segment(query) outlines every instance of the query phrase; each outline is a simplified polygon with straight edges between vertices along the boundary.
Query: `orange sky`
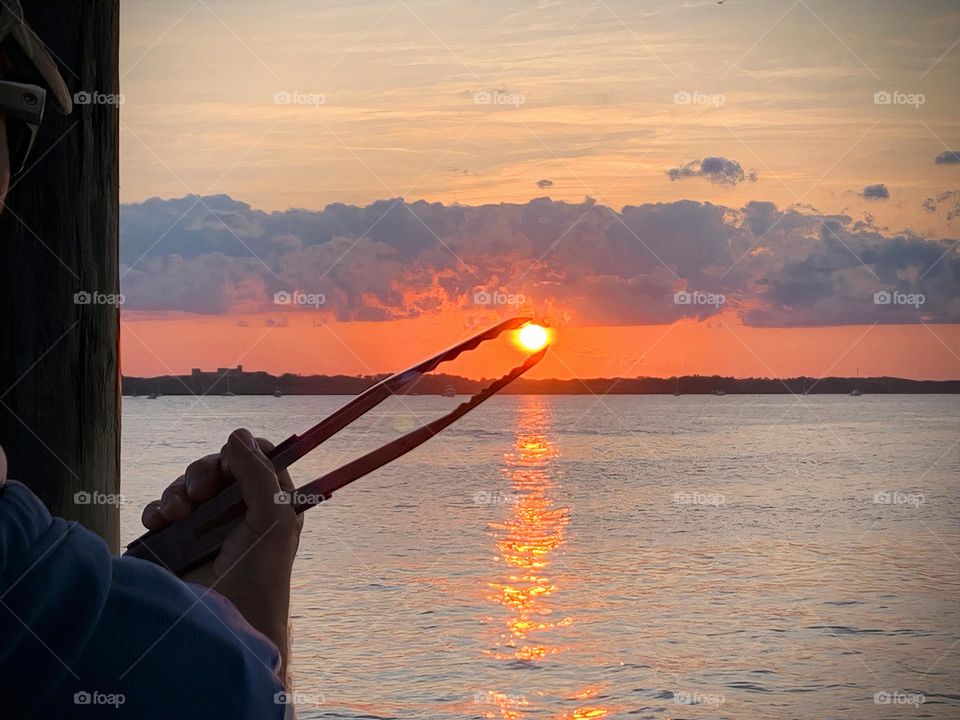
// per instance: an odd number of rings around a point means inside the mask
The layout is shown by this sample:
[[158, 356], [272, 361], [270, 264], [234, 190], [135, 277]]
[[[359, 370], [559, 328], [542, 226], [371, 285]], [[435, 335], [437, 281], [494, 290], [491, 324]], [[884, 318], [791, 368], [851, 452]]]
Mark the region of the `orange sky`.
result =
[[[919, 379], [960, 379], [960, 325], [877, 325], [790, 329], [744, 327], [731, 312], [722, 317], [704, 322], [685, 320], [673, 324], [636, 327], [558, 327], [550, 354], [528, 376], [538, 378], [666, 376], [692, 374], [782, 377], [804, 375], [886, 375]], [[123, 317], [122, 348], [123, 374], [141, 376], [188, 373], [193, 366], [208, 369], [241, 363], [245, 369], [306, 374], [361, 374], [397, 371], [477, 331], [465, 327], [461, 313], [449, 312], [433, 317], [387, 322], [355, 322], [324, 324], [307, 313], [294, 313], [286, 317], [287, 327], [267, 326], [277, 315], [230, 315], [202, 316], [179, 314], [156, 315], [126, 312]], [[474, 352], [443, 368], [452, 373], [473, 377], [500, 375], [521, 357], [512, 343], [504, 340], [484, 351]]]
[[[513, 3], [451, 1], [445, 13], [428, 0], [333, 3], [276, 2], [129, 3], [125, 8], [120, 62], [124, 97], [121, 133], [123, 201], [224, 192], [264, 209], [319, 208], [333, 201], [361, 204], [398, 195], [448, 203], [521, 202], [545, 194], [575, 203], [587, 194], [610, 207], [691, 197], [737, 207], [752, 198], [871, 213], [883, 224], [945, 231], [942, 219], [919, 211], [923, 199], [956, 186], [955, 166], [933, 166], [933, 156], [957, 144], [959, 96], [956, 92], [960, 15], [955, 2], [885, 3], [875, 8], [857, 3], [774, 3], [701, 0], [645, 4], [628, 0]], [[665, 180], [664, 170], [706, 155], [729, 157], [758, 172], [759, 180], [730, 187]], [[922, 104], [875, 104], [875, 92], [892, 91], [923, 95]], [[879, 182], [891, 187], [889, 202], [871, 202], [857, 195], [866, 184]], [[505, 102], [476, 102], [477, 93], [500, 94]], [[534, 184], [542, 177], [553, 181], [547, 192]], [[278, 92], [302, 101], [276, 101]]]
[[[367, 204], [395, 197], [446, 204], [523, 203], [543, 196], [576, 204], [588, 196], [607, 207], [694, 200], [736, 210], [753, 200], [774, 202], [778, 208], [849, 216], [849, 227], [859, 224], [894, 256], [899, 235], [947, 243], [930, 258], [880, 269], [877, 258], [844, 275], [844, 258], [831, 260], [837, 280], [858, 303], [879, 290], [930, 285], [929, 318], [955, 322], [956, 221], [960, 218], [960, 162], [934, 160], [960, 148], [960, 96], [955, 89], [960, 57], [960, 12], [954, 2], [819, 5], [727, 2], [638, 3], [625, 0], [521, 3], [453, 2], [440, 14], [430, 1], [335, 3], [276, 2], [132, 3], [125, 7], [121, 53], [121, 201], [225, 194], [258, 210], [321, 209], [331, 203]], [[129, 375], [153, 375], [239, 364], [276, 373], [358, 373], [394, 371], [464, 337], [476, 312], [429, 306], [417, 319], [376, 322], [329, 321], [333, 312], [262, 313], [237, 303], [220, 313], [218, 282], [242, 297], [270, 298], [261, 281], [343, 280], [336, 290], [354, 289], [388, 265], [367, 237], [334, 238], [315, 247], [312, 226], [261, 238], [248, 212], [232, 227], [204, 203], [205, 214], [140, 209], [121, 231], [124, 289], [131, 300], [122, 316], [123, 371]], [[731, 310], [704, 321], [634, 327], [560, 326], [553, 350], [531, 377], [721, 374], [738, 376], [877, 375], [943, 379], [960, 377], [960, 325], [864, 325], [809, 328], [744, 327]], [[760, 265], [769, 251], [815, 287], [819, 250], [797, 256], [812, 230], [749, 249]], [[594, 251], [581, 242], [572, 224], [557, 234], [546, 261], [564, 250], [581, 265], [554, 267], [541, 280], [546, 288], [562, 273], [572, 288]], [[682, 174], [690, 163], [715, 156], [744, 171], [738, 179]], [[472, 376], [500, 374], [499, 358], [470, 357], [449, 370]], [[435, 258], [449, 251], [440, 228], [437, 251], [416, 256], [427, 272], [448, 271]], [[507, 225], [492, 229], [506, 256], [524, 233]], [[524, 280], [496, 270], [481, 274], [491, 287]], [[592, 309], [631, 301], [582, 293]], [[667, 268], [671, 292], [683, 286], [676, 257]], [[826, 317], [814, 289], [807, 298], [809, 317]], [[707, 252], [702, 276], [723, 279]], [[409, 282], [405, 257], [388, 280]], [[638, 270], [620, 289], [654, 280]], [[836, 321], [852, 322], [840, 298]], [[740, 287], [742, 299], [770, 286]], [[174, 304], [170, 299], [196, 295], [196, 304]], [[867, 194], [867, 187], [883, 187], [884, 197]], [[877, 100], [893, 92], [906, 100]], [[706, 246], [720, 231], [699, 238]]]

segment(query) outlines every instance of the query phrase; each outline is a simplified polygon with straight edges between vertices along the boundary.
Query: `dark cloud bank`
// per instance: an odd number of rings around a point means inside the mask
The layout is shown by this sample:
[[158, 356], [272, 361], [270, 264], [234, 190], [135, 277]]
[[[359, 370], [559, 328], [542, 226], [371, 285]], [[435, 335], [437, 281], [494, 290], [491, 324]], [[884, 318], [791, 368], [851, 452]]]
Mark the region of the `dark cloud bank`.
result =
[[[320, 212], [296, 209], [267, 213], [222, 195], [165, 200], [154, 199], [121, 207], [122, 288], [128, 310], [174, 310], [211, 314], [233, 310], [276, 309], [274, 294], [283, 290], [324, 295], [322, 310], [344, 320], [407, 318], [430, 313], [451, 303], [473, 310], [478, 290], [525, 296], [537, 309], [564, 312], [576, 323], [618, 325], [668, 322], [686, 316], [705, 318], [719, 311], [717, 304], [675, 303], [674, 293], [684, 290], [724, 295], [726, 308], [738, 311], [747, 324], [758, 326], [812, 326], [882, 322], [960, 322], [960, 256], [954, 239], [927, 239], [909, 232], [891, 233], [844, 215], [823, 215], [810, 208], [781, 210], [767, 202], [752, 202], [739, 209], [686, 200], [624, 207], [619, 213], [590, 200], [574, 205], [542, 198], [525, 203], [469, 207], [386, 199], [361, 207], [333, 203]], [[923, 296], [923, 302], [875, 302], [874, 294], [883, 291]], [[299, 307], [283, 306], [285, 312], [301, 311]]]

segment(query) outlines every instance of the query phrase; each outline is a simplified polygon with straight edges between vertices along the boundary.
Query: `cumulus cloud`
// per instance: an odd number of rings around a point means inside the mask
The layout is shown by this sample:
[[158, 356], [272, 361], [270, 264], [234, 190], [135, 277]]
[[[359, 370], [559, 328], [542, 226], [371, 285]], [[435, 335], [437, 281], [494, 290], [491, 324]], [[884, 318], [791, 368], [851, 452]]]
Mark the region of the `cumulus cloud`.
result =
[[934, 160], [935, 164], [953, 164], [960, 163], [960, 151], [956, 150], [947, 150], [937, 155]]
[[864, 187], [861, 196], [866, 199], [871, 200], [884, 200], [890, 197], [889, 191], [885, 184], [875, 184]]
[[541, 189], [550, 187], [554, 185], [553, 181], [548, 179], [541, 179], [536, 182], [536, 185]]
[[752, 182], [757, 181], [757, 173], [752, 170], [746, 172], [738, 162], [721, 157], [712, 156], [690, 162], [685, 165], [667, 170], [667, 174], [672, 181], [694, 177], [703, 177], [716, 184], [733, 186], [746, 180]]
[[[266, 312], [279, 319], [291, 312], [309, 312], [354, 321], [412, 318], [455, 307], [471, 312], [505, 308], [477, 302], [477, 297], [520, 296], [535, 308], [580, 324], [617, 325], [671, 322], [681, 317], [706, 318], [721, 310], [716, 304], [674, 302], [678, 290], [724, 296], [726, 309], [739, 313], [748, 325], [793, 326], [885, 322], [960, 322], [960, 255], [955, 240], [923, 238], [912, 233], [891, 233], [843, 214], [829, 216], [809, 207], [778, 208], [771, 202], [754, 201], [741, 208], [685, 200], [628, 206], [618, 212], [591, 199], [575, 204], [540, 198], [527, 203], [466, 206], [387, 199], [362, 207], [333, 203], [320, 212], [296, 209], [267, 213], [225, 196], [190, 197], [150, 201], [121, 207], [121, 256], [125, 310], [182, 311], [197, 313]], [[924, 295], [922, 306], [874, 304], [874, 293], [893, 290]], [[277, 292], [323, 296], [323, 303], [275, 305]]]

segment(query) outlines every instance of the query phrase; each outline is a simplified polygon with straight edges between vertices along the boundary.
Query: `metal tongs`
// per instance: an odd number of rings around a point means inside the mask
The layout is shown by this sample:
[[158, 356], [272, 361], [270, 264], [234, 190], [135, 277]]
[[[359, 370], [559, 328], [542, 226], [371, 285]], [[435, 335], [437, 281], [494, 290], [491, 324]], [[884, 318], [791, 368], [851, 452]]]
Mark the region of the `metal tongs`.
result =
[[[180, 576], [212, 560], [217, 554], [226, 538], [243, 517], [246, 509], [238, 483], [233, 483], [211, 499], [195, 508], [187, 518], [141, 536], [129, 544], [125, 555], [151, 561]], [[406, 386], [426, 373], [508, 330], [518, 329], [531, 322], [532, 318], [518, 317], [503, 322], [453, 346], [447, 350], [377, 383], [301, 435], [293, 435], [266, 453], [277, 471], [287, 468], [339, 431]], [[448, 413], [306, 484], [289, 494], [289, 499], [298, 514], [328, 499], [335, 491], [413, 450], [493, 395], [539, 362], [548, 350], [546, 345], [521, 364]]]

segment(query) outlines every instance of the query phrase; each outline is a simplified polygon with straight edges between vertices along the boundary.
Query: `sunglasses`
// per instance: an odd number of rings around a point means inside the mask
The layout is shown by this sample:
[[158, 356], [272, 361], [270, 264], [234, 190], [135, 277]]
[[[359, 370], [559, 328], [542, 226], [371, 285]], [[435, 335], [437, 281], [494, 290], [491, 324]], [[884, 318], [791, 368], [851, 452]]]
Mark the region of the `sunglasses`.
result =
[[41, 86], [0, 80], [0, 113], [5, 117], [8, 140], [11, 176], [14, 177], [23, 172], [30, 152], [34, 144], [39, 127], [42, 121], [45, 104], [46, 91]]

